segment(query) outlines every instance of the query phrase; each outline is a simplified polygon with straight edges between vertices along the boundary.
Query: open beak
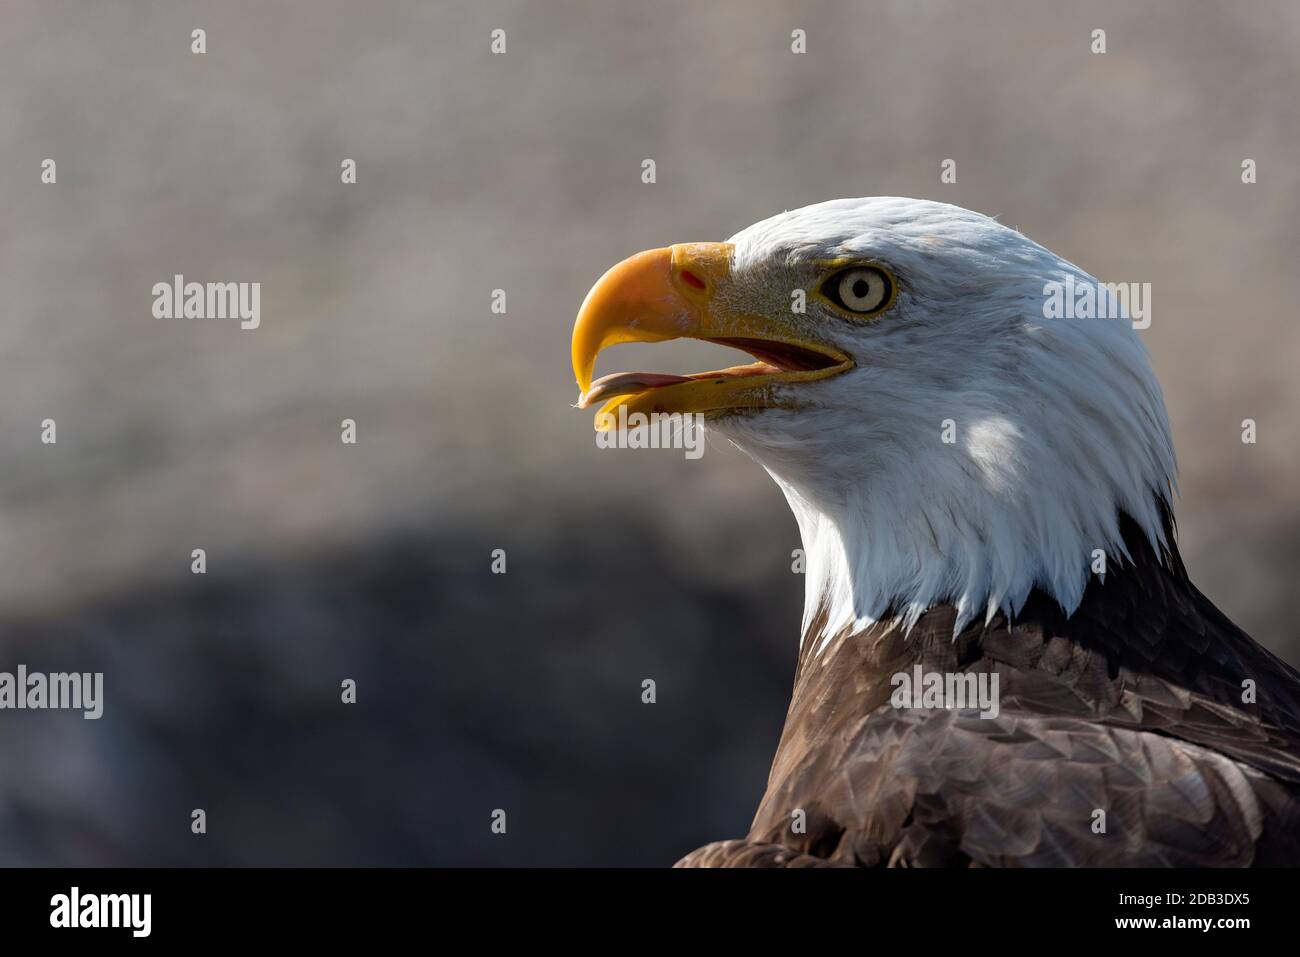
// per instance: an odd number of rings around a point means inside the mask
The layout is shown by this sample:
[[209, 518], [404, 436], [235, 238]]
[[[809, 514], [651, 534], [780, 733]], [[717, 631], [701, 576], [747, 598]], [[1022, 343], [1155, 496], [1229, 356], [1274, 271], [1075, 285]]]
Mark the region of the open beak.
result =
[[[792, 313], [776, 318], [730, 307], [732, 245], [723, 243], [691, 243], [640, 252], [609, 269], [589, 292], [578, 313], [572, 339], [572, 363], [580, 393], [579, 408], [603, 401], [594, 423], [598, 432], [614, 428], [618, 406], [626, 406], [628, 413], [706, 413], [794, 406], [783, 385], [831, 377], [854, 366], [851, 358], [811, 336], [805, 315]], [[658, 342], [677, 338], [691, 338], [731, 346], [749, 353], [756, 361], [742, 366], [696, 374], [616, 373], [591, 382], [598, 352], [612, 345], [630, 342]]]

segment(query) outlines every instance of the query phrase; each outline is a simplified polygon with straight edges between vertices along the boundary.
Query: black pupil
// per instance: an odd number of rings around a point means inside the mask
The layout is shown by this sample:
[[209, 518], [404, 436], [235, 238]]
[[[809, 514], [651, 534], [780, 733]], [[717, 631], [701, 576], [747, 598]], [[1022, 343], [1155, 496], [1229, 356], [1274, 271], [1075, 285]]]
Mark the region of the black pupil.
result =
[[869, 283], [863, 279], [858, 279], [853, 283], [852, 288], [853, 295], [857, 298], [865, 298], [870, 288]]

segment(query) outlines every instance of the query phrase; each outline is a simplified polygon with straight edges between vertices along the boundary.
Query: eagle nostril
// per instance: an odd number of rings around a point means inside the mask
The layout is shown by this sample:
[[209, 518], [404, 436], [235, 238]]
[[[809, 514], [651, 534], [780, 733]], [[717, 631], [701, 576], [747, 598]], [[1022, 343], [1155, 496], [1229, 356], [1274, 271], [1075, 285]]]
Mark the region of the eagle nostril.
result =
[[687, 285], [697, 290], [702, 291], [707, 290], [707, 283], [689, 270], [684, 269], [679, 274], [679, 278]]

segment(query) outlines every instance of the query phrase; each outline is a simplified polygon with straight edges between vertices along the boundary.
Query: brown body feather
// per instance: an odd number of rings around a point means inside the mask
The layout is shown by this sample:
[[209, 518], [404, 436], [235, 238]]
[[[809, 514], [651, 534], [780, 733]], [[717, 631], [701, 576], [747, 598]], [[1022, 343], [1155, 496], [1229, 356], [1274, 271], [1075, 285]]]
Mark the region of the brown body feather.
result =
[[[999, 614], [988, 626], [973, 624], [953, 638], [954, 608], [930, 609], [910, 633], [879, 624], [858, 635], [837, 635], [821, 650], [813, 637], [803, 641], [790, 709], [762, 802], [746, 839], [709, 844], [682, 859], [678, 866], [1239, 866], [1300, 863], [1300, 675], [1239, 630], [1191, 584], [1175, 551], [1157, 555], [1133, 522], [1125, 521], [1125, 541], [1133, 560], [1090, 583], [1079, 607], [1068, 618], [1050, 597], [1035, 591], [1011, 623]], [[989, 720], [974, 710], [904, 710], [891, 706], [892, 676], [920, 664], [926, 672], [997, 672], [1001, 713]], [[1255, 702], [1242, 700], [1246, 681], [1254, 682]]]

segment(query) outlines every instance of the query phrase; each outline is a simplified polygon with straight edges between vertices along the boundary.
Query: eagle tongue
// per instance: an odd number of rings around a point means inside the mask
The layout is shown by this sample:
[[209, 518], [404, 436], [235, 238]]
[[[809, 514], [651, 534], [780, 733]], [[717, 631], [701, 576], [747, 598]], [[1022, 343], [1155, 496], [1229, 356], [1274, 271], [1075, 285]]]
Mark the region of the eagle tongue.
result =
[[691, 381], [687, 376], [638, 372], [608, 374], [593, 382], [589, 390], [579, 398], [577, 408], [584, 409], [596, 401], [614, 396], [640, 393], [655, 388]]

